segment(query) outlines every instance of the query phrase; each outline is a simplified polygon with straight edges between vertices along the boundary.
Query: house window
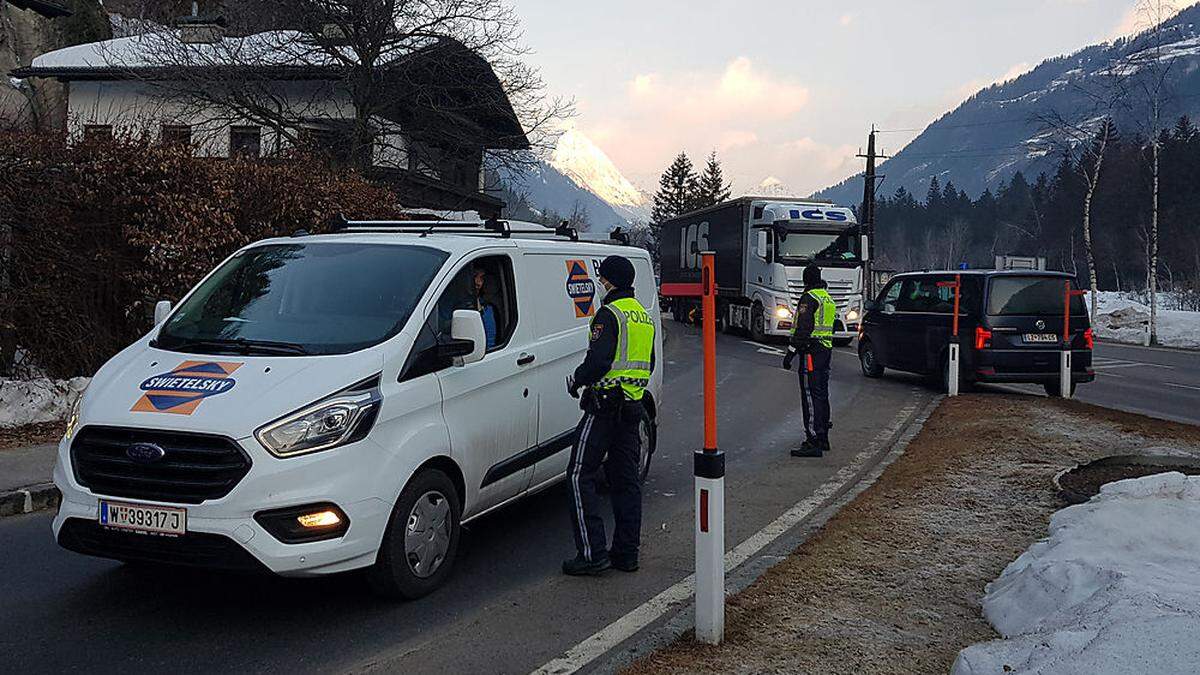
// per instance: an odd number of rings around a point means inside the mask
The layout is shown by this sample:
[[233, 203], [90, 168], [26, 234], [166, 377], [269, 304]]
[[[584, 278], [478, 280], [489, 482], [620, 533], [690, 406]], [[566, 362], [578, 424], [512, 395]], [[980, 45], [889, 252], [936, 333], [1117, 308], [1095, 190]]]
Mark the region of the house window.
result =
[[192, 142], [192, 129], [190, 125], [168, 125], [164, 124], [161, 128], [160, 138], [162, 145], [175, 146], [190, 146]]
[[83, 131], [83, 138], [85, 142], [109, 141], [113, 139], [113, 127], [110, 125], [85, 125]]
[[261, 156], [261, 127], [255, 126], [236, 126], [231, 128], [230, 135], [230, 156], [248, 157], [257, 158]]

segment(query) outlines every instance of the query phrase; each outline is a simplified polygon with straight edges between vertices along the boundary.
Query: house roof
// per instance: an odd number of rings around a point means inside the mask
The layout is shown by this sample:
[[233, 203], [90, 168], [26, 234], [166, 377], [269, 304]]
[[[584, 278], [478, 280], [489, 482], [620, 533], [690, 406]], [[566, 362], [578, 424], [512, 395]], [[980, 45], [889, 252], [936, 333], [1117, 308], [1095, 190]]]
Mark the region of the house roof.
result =
[[[70, 16], [72, 11], [60, 3], [47, 0], [7, 0], [10, 4], [21, 9], [31, 10], [49, 18], [54, 18]], [[5, 0], [0, 0], [1, 3]]]
[[[12, 71], [13, 77], [50, 77], [66, 81], [79, 80], [170, 79], [181, 70], [200, 69], [229, 71], [229, 77], [263, 80], [338, 80], [359, 61], [349, 46], [331, 51], [327, 45], [319, 45], [303, 32], [286, 30], [269, 31], [242, 37], [226, 37], [214, 43], [183, 43], [176, 28], [63, 48], [36, 57], [30, 66]], [[384, 116], [408, 122], [461, 125], [466, 122], [476, 128], [485, 148], [527, 149], [530, 145], [499, 79], [485, 59], [450, 37], [427, 37], [399, 43], [377, 61], [386, 83], [399, 93]], [[416, 82], [422, 101], [409, 100], [402, 93]]]

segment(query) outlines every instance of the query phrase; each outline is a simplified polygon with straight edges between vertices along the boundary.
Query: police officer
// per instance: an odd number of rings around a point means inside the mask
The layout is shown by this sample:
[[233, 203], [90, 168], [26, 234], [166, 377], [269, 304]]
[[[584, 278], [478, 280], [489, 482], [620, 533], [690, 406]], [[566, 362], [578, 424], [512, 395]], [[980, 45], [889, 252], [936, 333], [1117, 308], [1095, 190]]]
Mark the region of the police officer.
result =
[[790, 369], [797, 354], [803, 356], [799, 374], [802, 408], [806, 439], [800, 447], [792, 450], [791, 455], [797, 457], [819, 457], [830, 450], [828, 434], [830, 426], [829, 382], [831, 367], [832, 341], [837, 309], [822, 280], [820, 267], [811, 263], [803, 271], [804, 290], [798, 303], [788, 349], [783, 362], [784, 369]]
[[[607, 295], [592, 320], [589, 348], [584, 361], [567, 380], [568, 391], [576, 398], [584, 388], [581, 407], [585, 413], [577, 429], [577, 439], [568, 467], [570, 507], [577, 556], [563, 562], [563, 573], [570, 575], [596, 575], [611, 567], [628, 572], [637, 571], [642, 510], [640, 476], [640, 445], [639, 428], [646, 410], [641, 401], [654, 367], [655, 326], [649, 314], [633, 295], [634, 267], [627, 258], [611, 256], [603, 260], [597, 272]], [[602, 465], [607, 475], [615, 523], [612, 545], [608, 547], [597, 486]]]

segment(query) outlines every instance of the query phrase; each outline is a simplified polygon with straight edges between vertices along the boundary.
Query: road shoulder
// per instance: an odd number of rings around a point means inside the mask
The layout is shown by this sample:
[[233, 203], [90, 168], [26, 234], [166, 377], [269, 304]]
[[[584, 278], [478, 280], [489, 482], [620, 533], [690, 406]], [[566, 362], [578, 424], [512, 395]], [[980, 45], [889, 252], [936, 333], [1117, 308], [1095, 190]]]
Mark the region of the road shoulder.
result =
[[984, 587], [1017, 555], [1044, 534], [1050, 515], [1061, 506], [1051, 482], [1058, 470], [1109, 454], [1133, 454], [1162, 445], [1200, 454], [1200, 428], [1164, 422], [1078, 403], [1019, 396], [973, 395], [945, 401], [905, 451], [875, 482], [745, 591], [728, 599], [726, 643], [715, 648], [698, 644], [687, 635], [628, 668], [634, 674], [674, 672], [807, 672], [846, 673], [947, 672], [961, 648], [996, 636], [979, 611]]

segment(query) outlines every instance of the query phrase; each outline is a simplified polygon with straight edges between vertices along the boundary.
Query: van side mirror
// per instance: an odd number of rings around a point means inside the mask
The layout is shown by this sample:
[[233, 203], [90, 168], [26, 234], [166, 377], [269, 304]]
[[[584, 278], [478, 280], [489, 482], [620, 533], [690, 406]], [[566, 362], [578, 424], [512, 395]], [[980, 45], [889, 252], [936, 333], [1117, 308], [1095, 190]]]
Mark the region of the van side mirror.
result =
[[451, 338], [438, 346], [439, 354], [444, 357], [451, 357], [455, 359], [455, 365], [462, 366], [482, 360], [486, 351], [486, 335], [481, 315], [477, 310], [454, 310], [451, 327]]
[[870, 254], [869, 239], [868, 235], [861, 235], [861, 239], [860, 250], [861, 252], [860, 257], [862, 261], [870, 261]]
[[768, 233], [764, 230], [757, 230], [756, 249], [756, 256], [765, 260], [768, 258]]
[[864, 302], [864, 311], [869, 312], [876, 311], [881, 307], [878, 301], [870, 299], [866, 299]]
[[160, 300], [155, 304], [153, 319], [155, 326], [162, 324], [169, 316], [172, 310], [172, 303], [168, 300]]

